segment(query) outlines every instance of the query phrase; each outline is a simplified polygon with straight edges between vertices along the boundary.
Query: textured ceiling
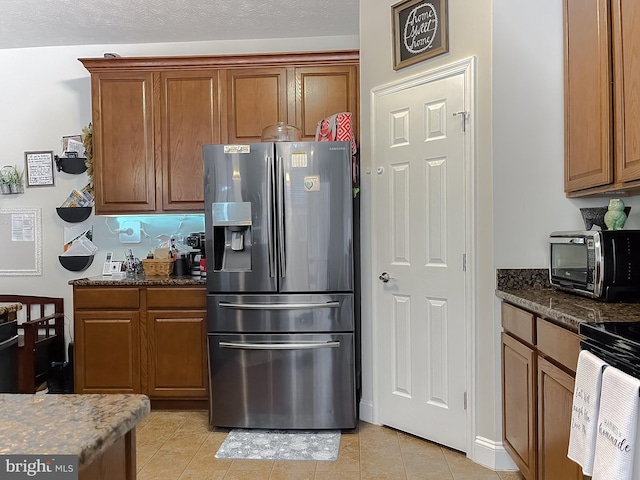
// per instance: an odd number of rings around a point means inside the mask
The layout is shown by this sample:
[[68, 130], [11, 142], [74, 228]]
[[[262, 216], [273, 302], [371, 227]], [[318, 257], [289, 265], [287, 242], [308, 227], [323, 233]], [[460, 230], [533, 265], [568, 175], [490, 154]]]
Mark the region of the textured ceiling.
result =
[[346, 36], [359, 34], [359, 0], [0, 0], [0, 49], [12, 48], [75, 45], [149, 43], [248, 39], [285, 38], [327, 36]]

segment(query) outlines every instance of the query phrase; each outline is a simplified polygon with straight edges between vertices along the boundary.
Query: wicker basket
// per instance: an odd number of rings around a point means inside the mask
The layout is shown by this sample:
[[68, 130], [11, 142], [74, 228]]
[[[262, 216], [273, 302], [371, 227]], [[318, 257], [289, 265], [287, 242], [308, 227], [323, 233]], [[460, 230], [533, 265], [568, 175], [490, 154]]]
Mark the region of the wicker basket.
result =
[[173, 267], [174, 259], [143, 259], [142, 262], [145, 276], [150, 277], [169, 277], [173, 271]]

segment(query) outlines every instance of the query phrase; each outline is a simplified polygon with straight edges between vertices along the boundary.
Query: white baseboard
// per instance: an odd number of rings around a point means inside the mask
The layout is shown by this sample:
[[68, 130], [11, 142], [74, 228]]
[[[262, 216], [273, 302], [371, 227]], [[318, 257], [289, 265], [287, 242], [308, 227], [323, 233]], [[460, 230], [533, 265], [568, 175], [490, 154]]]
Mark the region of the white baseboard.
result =
[[376, 423], [374, 420], [373, 406], [373, 402], [369, 401], [361, 400], [359, 406], [359, 419], [366, 422], [374, 424]]
[[502, 442], [495, 442], [486, 438], [477, 436], [474, 443], [473, 461], [486, 467], [495, 470], [519, 470], [504, 448]]

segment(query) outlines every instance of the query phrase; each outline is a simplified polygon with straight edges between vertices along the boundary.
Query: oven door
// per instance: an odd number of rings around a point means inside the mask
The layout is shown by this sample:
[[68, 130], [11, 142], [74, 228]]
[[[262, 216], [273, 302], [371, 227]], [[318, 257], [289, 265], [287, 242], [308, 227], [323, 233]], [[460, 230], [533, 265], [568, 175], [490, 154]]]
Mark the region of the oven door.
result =
[[210, 422], [212, 426], [250, 428], [287, 429], [350, 429], [356, 426], [354, 362], [354, 333], [309, 334], [209, 334], [210, 402]]

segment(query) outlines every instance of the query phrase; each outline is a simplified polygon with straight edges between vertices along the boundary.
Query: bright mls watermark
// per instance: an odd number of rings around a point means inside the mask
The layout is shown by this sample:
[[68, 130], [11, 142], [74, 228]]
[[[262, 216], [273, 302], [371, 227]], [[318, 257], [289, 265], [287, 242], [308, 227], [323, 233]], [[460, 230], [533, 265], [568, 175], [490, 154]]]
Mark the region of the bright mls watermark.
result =
[[35, 479], [60, 480], [78, 480], [78, 457], [75, 455], [0, 455], [0, 480]]

